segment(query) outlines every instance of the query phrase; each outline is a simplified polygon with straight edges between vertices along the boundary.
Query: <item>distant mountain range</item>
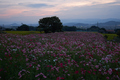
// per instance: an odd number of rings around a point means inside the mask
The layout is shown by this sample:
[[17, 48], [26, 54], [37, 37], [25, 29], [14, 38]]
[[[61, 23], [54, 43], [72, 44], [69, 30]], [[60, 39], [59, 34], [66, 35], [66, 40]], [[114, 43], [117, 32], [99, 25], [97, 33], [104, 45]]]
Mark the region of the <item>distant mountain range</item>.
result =
[[[21, 23], [22, 24], [13, 23], [12, 24], [2, 25], [0, 25], [0, 26], [8, 28], [12, 28], [21, 26], [23, 24]], [[27, 25], [36, 27], [40, 25], [38, 24], [25, 24]]]
[[109, 21], [113, 21], [120, 22], [120, 19], [113, 18], [110, 18], [106, 19], [65, 19], [61, 20], [63, 24], [68, 23], [79, 23], [92, 24], [96, 24], [97, 22], [100, 23], [104, 23]]
[[107, 21], [109, 22], [100, 23], [92, 24], [78, 23], [67, 23], [63, 25], [70, 26], [75, 26], [79, 28], [88, 28], [92, 26], [97, 26], [101, 28], [111, 29], [120, 28], [120, 22], [114, 21]]
[[[75, 26], [79, 28], [84, 28], [84, 29], [88, 28], [92, 26], [97, 26], [101, 28], [111, 29], [120, 28], [120, 19], [70, 19], [72, 20], [68, 19], [65, 19], [60, 21], [62, 22], [64, 26]], [[21, 24], [15, 23], [10, 24], [4, 25], [5, 24], [0, 25], [1, 26], [3, 26], [9, 28], [17, 28], [17, 27], [22, 25], [22, 22]], [[27, 25], [36, 27], [40, 25], [38, 24], [27, 24]]]

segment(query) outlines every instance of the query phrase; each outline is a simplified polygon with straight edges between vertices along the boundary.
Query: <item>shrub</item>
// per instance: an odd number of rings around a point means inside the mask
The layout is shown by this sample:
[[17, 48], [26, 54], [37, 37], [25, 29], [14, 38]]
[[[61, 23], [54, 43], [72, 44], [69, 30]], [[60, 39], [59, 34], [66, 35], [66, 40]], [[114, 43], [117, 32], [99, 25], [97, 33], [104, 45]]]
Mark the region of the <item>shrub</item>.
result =
[[116, 34], [118, 35], [119, 38], [120, 36], [120, 30], [118, 30]]
[[103, 36], [107, 39], [108, 37], [108, 35]]

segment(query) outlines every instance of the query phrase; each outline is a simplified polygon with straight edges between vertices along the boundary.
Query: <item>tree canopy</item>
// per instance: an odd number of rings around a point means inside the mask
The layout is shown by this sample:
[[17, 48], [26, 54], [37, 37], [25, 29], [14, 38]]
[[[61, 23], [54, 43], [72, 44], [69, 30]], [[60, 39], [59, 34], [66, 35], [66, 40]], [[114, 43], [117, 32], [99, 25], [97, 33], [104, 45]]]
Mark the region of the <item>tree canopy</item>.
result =
[[53, 32], [57, 32], [55, 31], [59, 32], [63, 30], [62, 29], [63, 26], [59, 18], [55, 16], [51, 16], [53, 17], [47, 17], [43, 18], [38, 21], [39, 25], [40, 28], [43, 29], [44, 32], [46, 33]]
[[22, 24], [21, 26], [16, 29], [19, 31], [29, 31], [29, 26], [25, 24]]

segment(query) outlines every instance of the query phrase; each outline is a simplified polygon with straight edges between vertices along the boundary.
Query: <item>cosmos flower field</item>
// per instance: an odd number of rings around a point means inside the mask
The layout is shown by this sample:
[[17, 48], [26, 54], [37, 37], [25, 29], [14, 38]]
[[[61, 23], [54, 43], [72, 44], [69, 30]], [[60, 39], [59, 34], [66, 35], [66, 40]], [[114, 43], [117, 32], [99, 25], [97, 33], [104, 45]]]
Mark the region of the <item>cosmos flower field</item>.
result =
[[61, 32], [59, 33], [38, 34], [22, 35], [4, 34], [0, 34], [0, 79], [3, 80], [120, 80], [120, 43], [117, 43], [106, 41], [102, 34], [97, 33], [87, 32]]

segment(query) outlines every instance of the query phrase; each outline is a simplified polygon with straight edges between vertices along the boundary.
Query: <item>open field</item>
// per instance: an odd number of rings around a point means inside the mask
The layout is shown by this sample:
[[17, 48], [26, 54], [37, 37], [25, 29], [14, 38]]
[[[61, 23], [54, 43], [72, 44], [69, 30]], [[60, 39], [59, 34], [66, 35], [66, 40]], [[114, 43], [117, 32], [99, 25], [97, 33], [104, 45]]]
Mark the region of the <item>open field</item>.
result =
[[23, 35], [34, 34], [38, 33], [42, 33], [44, 32], [36, 31], [4, 31], [7, 33], [16, 34]]
[[85, 32], [59, 32], [61, 33], [37, 34], [24, 35], [20, 35], [14, 34], [16, 35], [10, 34], [0, 34], [0, 79], [3, 80], [54, 80], [120, 80], [120, 43], [109, 42], [108, 40], [106, 43], [105, 39], [102, 34], [97, 33]]
[[102, 34], [103, 36], [107, 35], [108, 36], [107, 40], [113, 40], [116, 36], [117, 38], [117, 34]]
[[[40, 32], [41, 31], [4, 31], [7, 33], [15, 34], [24, 35], [35, 34], [40, 33], [44, 33], [44, 31]], [[103, 36], [107, 35], [108, 36], [107, 40], [113, 40], [115, 36], [116, 37], [118, 36], [115, 34], [102, 34]], [[95, 33], [96, 33], [96, 32], [95, 31]]]

